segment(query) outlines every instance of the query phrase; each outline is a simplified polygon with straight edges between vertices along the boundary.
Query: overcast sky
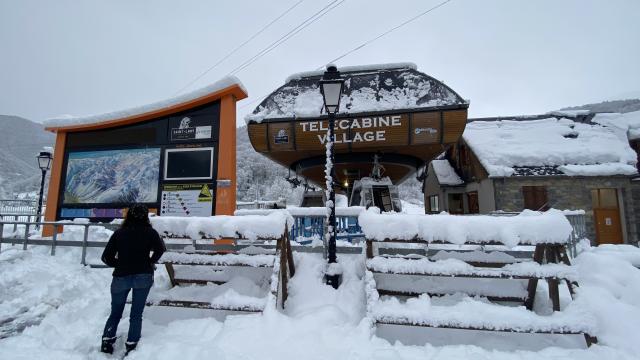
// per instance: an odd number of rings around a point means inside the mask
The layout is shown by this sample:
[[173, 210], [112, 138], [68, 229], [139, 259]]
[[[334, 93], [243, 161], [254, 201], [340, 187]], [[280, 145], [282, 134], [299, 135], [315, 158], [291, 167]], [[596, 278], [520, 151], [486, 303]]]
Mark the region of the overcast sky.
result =
[[[38, 121], [64, 114], [87, 115], [108, 112], [145, 104], [170, 97], [248, 38], [299, 0], [267, 1], [146, 1], [60, 0], [54, 1], [0, 0], [0, 114], [18, 115]], [[506, 0], [453, 0], [440, 8], [337, 62], [337, 66], [394, 62], [414, 62], [419, 70], [445, 82], [471, 103], [469, 110], [472, 117], [541, 113], [567, 106], [620, 98], [640, 97], [640, 0], [544, 0], [528, 1]], [[290, 73], [313, 69], [444, 0], [346, 0], [342, 4], [237, 75], [247, 87], [250, 97], [239, 103], [239, 121], [259, 103], [253, 101], [279, 87]], [[186, 90], [195, 90], [219, 79], [326, 5], [330, 0], [306, 0], [235, 54]]]

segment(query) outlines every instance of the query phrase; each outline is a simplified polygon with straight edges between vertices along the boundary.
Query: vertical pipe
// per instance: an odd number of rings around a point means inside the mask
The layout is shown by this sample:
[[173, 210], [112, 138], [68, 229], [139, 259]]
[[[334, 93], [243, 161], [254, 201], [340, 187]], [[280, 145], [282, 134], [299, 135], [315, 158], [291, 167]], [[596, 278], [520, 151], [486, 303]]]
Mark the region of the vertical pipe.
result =
[[[82, 254], [81, 264], [86, 266], [86, 255], [88, 243], [88, 236], [89, 224], [84, 224], [84, 233], [83, 237]], [[57, 233], [57, 229], [53, 231]], [[55, 225], [54, 228], [56, 228]]]
[[27, 246], [29, 233], [29, 222], [26, 222], [25, 225], [25, 234], [23, 245], [23, 250], [27, 250]]
[[[41, 169], [42, 174], [41, 179], [40, 190], [38, 204], [36, 215], [36, 222], [40, 221], [40, 217], [41, 215], [43, 198], [44, 190], [45, 179], [46, 175], [46, 171], [45, 169]], [[39, 225], [40, 224], [36, 225], [36, 228], [39, 229]]]
[[54, 231], [52, 239], [52, 241], [51, 256], [55, 256], [56, 245], [57, 239], [58, 234], [57, 227], [53, 226]]
[[[2, 243], [4, 239], [4, 223], [2, 222], [0, 222], [0, 251], [1, 253], [1, 249]], [[0, 220], [2, 220], [1, 217]]]

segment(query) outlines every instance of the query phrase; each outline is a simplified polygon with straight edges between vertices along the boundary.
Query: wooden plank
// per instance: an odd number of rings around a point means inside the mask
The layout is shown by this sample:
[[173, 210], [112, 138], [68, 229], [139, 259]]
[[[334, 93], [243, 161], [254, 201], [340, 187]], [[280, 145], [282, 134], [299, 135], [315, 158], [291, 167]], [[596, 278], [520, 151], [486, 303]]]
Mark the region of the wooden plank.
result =
[[417, 324], [405, 321], [389, 321], [387, 320], [383, 321], [377, 320], [375, 324], [397, 325], [418, 327], [441, 328], [462, 330], [483, 331], [499, 332], [516, 333], [525, 333], [548, 334], [575, 335], [589, 335], [582, 332], [574, 331], [557, 331], [547, 330], [525, 329], [518, 329], [514, 328], [510, 329], [493, 329], [485, 327], [481, 327], [469, 326], [469, 327], [450, 325], [441, 325]]
[[436, 277], [463, 278], [475, 278], [498, 279], [550, 279], [567, 280], [563, 278], [555, 276], [544, 277], [540, 277], [531, 275], [515, 275], [502, 273], [498, 274], [485, 274], [479, 273], [459, 274], [437, 273], [431, 273], [427, 272], [425, 273], [403, 272], [387, 272], [379, 271], [369, 268], [366, 269], [376, 274], [403, 275], [418, 275]]
[[262, 310], [253, 309], [248, 307], [241, 307], [237, 308], [235, 307], [213, 306], [208, 302], [191, 301], [181, 300], [161, 300], [157, 302], [147, 302], [146, 305], [149, 306], [181, 307], [186, 308], [204, 309], [213, 310], [239, 311], [241, 312], [258, 313]]
[[272, 265], [267, 265], [261, 264], [263, 265], [254, 266], [247, 264], [243, 264], [213, 263], [209, 263], [187, 262], [162, 262], [161, 260], [161, 263], [166, 264], [178, 265], [187, 266], [204, 266], [237, 267], [248, 267], [265, 268], [272, 267]]
[[[431, 297], [440, 297], [453, 294], [457, 292], [461, 292], [463, 291], [443, 292], [430, 292], [432, 291], [421, 293], [390, 290], [381, 289], [377, 289], [379, 295], [388, 296], [397, 296], [414, 297], [418, 297], [423, 294], [427, 294]], [[499, 301], [504, 302], [516, 302], [521, 303], [525, 300], [524, 298], [504, 296], [488, 296], [464, 292], [468, 295], [473, 296], [479, 296], [484, 297], [493, 302]]]
[[176, 284], [192, 284], [203, 285], [207, 285], [211, 283], [218, 285], [221, 285], [226, 283], [228, 281], [217, 280], [213, 280], [193, 279], [180, 279], [176, 278], [174, 280]]
[[291, 245], [291, 244], [288, 238], [288, 228], [285, 232], [284, 239], [286, 247], [285, 249], [287, 254], [287, 259], [289, 271], [289, 276], [291, 277], [295, 276], [295, 265], [292, 252]]

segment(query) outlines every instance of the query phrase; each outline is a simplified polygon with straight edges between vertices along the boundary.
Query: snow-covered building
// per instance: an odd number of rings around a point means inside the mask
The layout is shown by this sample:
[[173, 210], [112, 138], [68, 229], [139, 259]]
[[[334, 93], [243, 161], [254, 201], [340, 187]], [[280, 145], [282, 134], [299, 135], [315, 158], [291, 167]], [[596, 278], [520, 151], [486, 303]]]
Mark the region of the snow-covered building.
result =
[[429, 165], [424, 185], [426, 211], [430, 213], [445, 211], [456, 214], [483, 213], [498, 211], [545, 210], [549, 208], [585, 210], [587, 237], [598, 243], [634, 243], [638, 241], [638, 230], [635, 225], [640, 222], [640, 182], [638, 178], [638, 149], [640, 138], [640, 112], [621, 114], [592, 114], [587, 111], [572, 111], [530, 116], [470, 119], [461, 139], [440, 158]]

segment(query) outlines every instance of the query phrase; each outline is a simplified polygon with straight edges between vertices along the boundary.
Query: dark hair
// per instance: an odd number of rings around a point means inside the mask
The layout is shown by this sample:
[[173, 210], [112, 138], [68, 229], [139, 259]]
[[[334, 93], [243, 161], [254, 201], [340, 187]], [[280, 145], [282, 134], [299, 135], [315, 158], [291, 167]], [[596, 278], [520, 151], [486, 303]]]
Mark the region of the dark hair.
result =
[[129, 207], [121, 227], [123, 228], [130, 227], [152, 227], [148, 217], [149, 211], [146, 205], [140, 204], [134, 204]]

